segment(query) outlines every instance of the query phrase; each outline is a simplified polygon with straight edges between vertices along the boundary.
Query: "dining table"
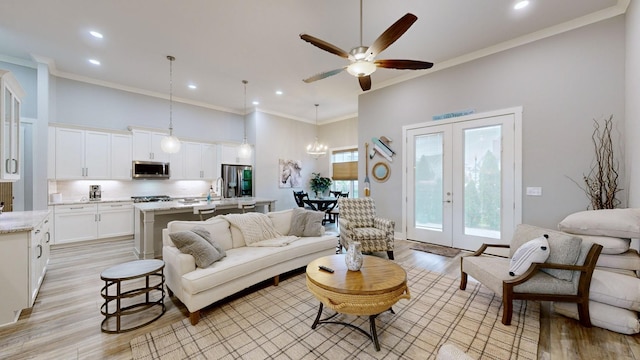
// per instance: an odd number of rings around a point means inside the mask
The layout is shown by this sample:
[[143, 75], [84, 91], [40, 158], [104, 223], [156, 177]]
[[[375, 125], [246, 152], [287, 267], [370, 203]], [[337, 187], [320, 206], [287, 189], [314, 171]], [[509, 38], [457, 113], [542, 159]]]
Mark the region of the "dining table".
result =
[[331, 217], [331, 211], [335, 208], [337, 204], [338, 198], [311, 198], [309, 199], [303, 199], [304, 204], [305, 204], [312, 210], [317, 211], [321, 211], [325, 213], [325, 218], [322, 222], [323, 226], [327, 222], [335, 223], [335, 217]]

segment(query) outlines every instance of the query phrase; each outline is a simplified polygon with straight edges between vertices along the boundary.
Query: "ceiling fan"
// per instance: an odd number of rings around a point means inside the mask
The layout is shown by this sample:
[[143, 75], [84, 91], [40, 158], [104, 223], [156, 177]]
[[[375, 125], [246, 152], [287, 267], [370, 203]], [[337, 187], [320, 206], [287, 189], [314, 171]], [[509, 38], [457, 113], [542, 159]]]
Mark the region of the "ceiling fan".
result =
[[378, 37], [371, 46], [367, 47], [362, 45], [362, 0], [360, 0], [360, 46], [355, 47], [347, 52], [336, 46], [327, 42], [307, 34], [300, 34], [300, 38], [319, 48], [349, 60], [350, 64], [344, 67], [320, 73], [303, 80], [304, 82], [308, 83], [323, 79], [340, 73], [346, 69], [351, 75], [358, 78], [360, 86], [364, 92], [371, 89], [371, 79], [370, 75], [378, 68], [384, 68], [408, 70], [415, 70], [428, 69], [432, 67], [434, 63], [414, 60], [376, 60], [375, 57], [402, 36], [413, 24], [417, 20], [417, 16], [407, 13], [393, 24]]

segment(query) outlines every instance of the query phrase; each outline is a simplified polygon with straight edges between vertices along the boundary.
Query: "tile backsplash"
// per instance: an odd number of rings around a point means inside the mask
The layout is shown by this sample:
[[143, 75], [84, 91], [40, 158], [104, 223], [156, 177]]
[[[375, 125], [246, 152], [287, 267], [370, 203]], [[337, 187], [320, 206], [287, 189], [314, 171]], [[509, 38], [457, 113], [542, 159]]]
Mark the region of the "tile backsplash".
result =
[[117, 199], [124, 199], [133, 196], [164, 195], [168, 195], [174, 197], [184, 197], [205, 196], [212, 183], [210, 181], [196, 180], [144, 180], [128, 181], [106, 180], [70, 180], [68, 181], [49, 181], [48, 188], [49, 194], [58, 193], [62, 194], [62, 201], [78, 201], [84, 198], [89, 198], [89, 191], [90, 185], [101, 185], [102, 200]]

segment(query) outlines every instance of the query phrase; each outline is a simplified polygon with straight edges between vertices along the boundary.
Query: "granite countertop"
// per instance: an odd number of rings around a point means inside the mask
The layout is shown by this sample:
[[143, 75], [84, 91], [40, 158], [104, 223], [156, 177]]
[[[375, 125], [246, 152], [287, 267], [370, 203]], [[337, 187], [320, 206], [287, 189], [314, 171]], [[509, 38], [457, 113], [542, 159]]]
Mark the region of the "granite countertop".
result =
[[32, 230], [49, 215], [49, 210], [42, 210], [40, 211], [29, 211], [7, 212], [0, 213], [0, 234], [7, 233], [30, 231]]
[[[133, 205], [137, 208], [142, 211], [178, 210], [185, 209], [191, 209], [200, 206], [208, 205], [206, 201], [188, 202], [173, 200], [175, 201], [158, 202], [136, 203]], [[211, 201], [212, 204], [222, 208], [230, 208], [237, 207], [239, 202], [254, 200], [257, 202], [271, 202], [276, 200], [257, 198], [253, 198], [246, 197], [242, 198], [231, 198]]]
[[127, 202], [132, 202], [132, 198], [108, 198], [97, 201], [93, 201], [78, 199], [66, 199], [60, 202], [55, 203], [49, 202], [48, 205], [50, 206], [61, 205], [65, 205], [88, 204], [108, 203]]

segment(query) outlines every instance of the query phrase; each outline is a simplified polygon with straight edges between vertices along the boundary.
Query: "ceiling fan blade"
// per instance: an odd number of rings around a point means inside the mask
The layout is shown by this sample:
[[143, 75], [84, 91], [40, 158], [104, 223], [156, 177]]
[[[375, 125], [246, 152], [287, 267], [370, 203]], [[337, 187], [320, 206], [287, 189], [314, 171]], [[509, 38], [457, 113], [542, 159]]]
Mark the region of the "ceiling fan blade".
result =
[[431, 68], [434, 64], [430, 62], [419, 61], [413, 60], [375, 60], [374, 63], [377, 67], [384, 68], [396, 69], [409, 70], [416, 70], [427, 69]]
[[409, 29], [417, 19], [417, 16], [410, 13], [408, 13], [393, 24], [379, 36], [369, 48], [368, 51], [368, 57], [371, 59], [375, 57], [393, 43]]
[[371, 78], [368, 74], [367, 76], [363, 76], [359, 77], [358, 78], [361, 88], [363, 91], [367, 91], [371, 89]]
[[305, 41], [310, 43], [315, 46], [319, 48], [344, 58], [348, 58], [349, 54], [345, 51], [332, 44], [307, 34], [300, 34], [300, 38]]
[[323, 79], [337, 74], [345, 70], [347, 68], [345, 67], [342, 68], [333, 70], [320, 73], [303, 80], [306, 83], [308, 83]]

